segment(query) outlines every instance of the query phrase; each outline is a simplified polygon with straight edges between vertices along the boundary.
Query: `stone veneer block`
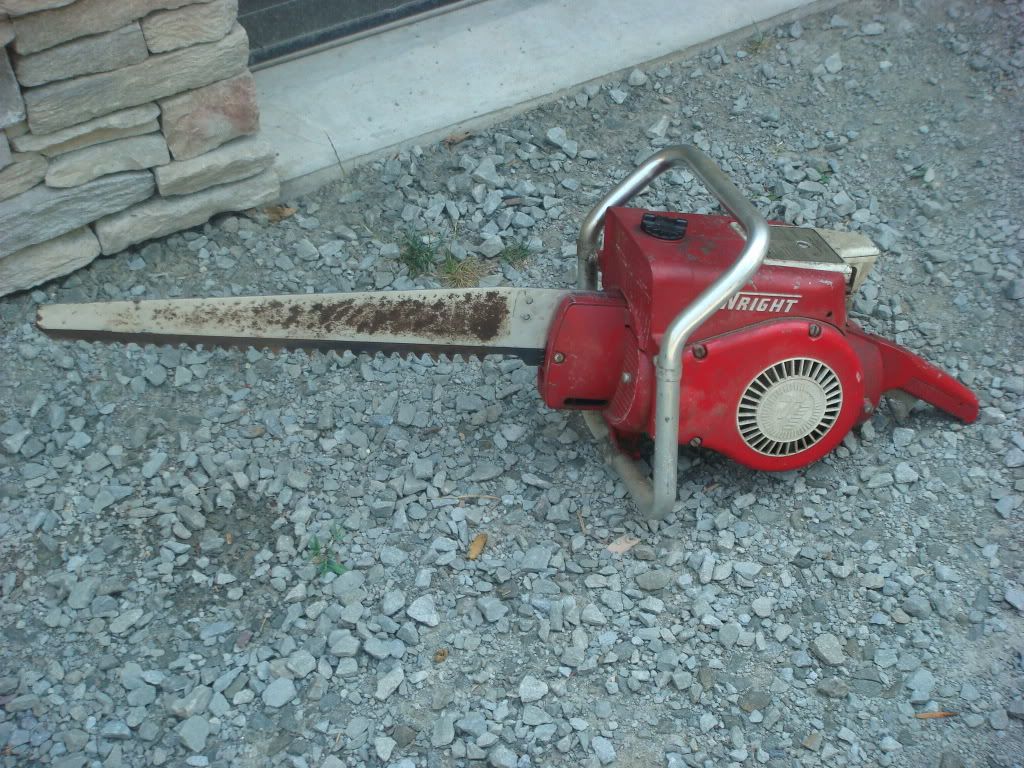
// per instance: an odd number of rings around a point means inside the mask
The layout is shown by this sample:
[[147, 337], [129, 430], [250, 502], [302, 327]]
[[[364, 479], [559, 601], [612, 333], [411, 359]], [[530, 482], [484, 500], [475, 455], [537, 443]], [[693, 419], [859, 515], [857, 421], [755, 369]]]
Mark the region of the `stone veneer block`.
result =
[[47, 169], [47, 160], [39, 154], [14, 154], [11, 159], [13, 161], [0, 171], [0, 201], [15, 197], [39, 184], [45, 176]]
[[9, 142], [4, 132], [0, 130], [0, 169], [2, 169], [11, 163], [11, 152]]
[[0, 130], [25, 119], [25, 107], [19, 86], [13, 71], [5, 48], [0, 48]]
[[78, 187], [59, 190], [40, 185], [0, 204], [0, 258], [33, 245], [45, 242], [107, 215], [122, 210], [151, 196], [156, 188], [151, 172], [140, 171], [105, 176]]
[[6, 16], [0, 16], [0, 47], [6, 46], [9, 43], [14, 39], [14, 31], [13, 24]]
[[25, 133], [10, 139], [16, 151], [39, 152], [50, 157], [102, 142], [159, 131], [157, 120], [159, 109], [155, 104], [150, 103], [109, 114], [53, 133], [40, 135]]
[[133, 19], [130, 12], [131, 0], [123, 0], [117, 4], [103, 0], [79, 0], [68, 7], [59, 7], [23, 16], [13, 19], [15, 27], [15, 50], [19, 53], [25, 55], [46, 49], [78, 38], [107, 32], [127, 25]]
[[88, 74], [113, 70], [141, 62], [149, 55], [141, 28], [137, 22], [107, 33], [86, 37], [27, 56], [14, 56], [14, 66], [18, 80], [23, 87], [35, 86]]
[[78, 186], [105, 175], [126, 171], [141, 170], [167, 164], [170, 158], [165, 140], [160, 133], [106, 142], [64, 154], [54, 159], [51, 163], [45, 177], [46, 184], [51, 187], [62, 188]]
[[2, 129], [10, 141], [11, 140], [28, 132], [28, 128], [27, 123], [24, 119], [7, 127]]
[[228, 143], [212, 151], [188, 160], [172, 162], [154, 171], [159, 192], [163, 196], [190, 194], [215, 185], [229, 183], [250, 177], [270, 168], [276, 156], [267, 140], [257, 137], [245, 137]]
[[272, 169], [254, 177], [238, 182], [216, 186], [191, 195], [166, 198], [156, 197], [127, 210], [100, 219], [94, 226], [104, 254], [116, 253], [131, 245], [202, 224], [218, 213], [241, 210], [270, 204], [276, 200], [280, 191], [278, 178]]
[[30, 130], [35, 133], [49, 133], [110, 112], [206, 85], [219, 78], [234, 76], [246, 68], [248, 57], [248, 40], [244, 31], [237, 23], [232, 31], [219, 42], [198, 45], [168, 53], [152, 56], [140, 63], [111, 72], [90, 75], [26, 90], [24, 96]]
[[78, 0], [71, 5], [15, 18], [15, 48], [19, 54], [29, 54], [82, 37], [111, 31], [122, 27], [155, 11], [178, 8], [189, 4], [195, 0]]
[[0, 13], [5, 13], [14, 16], [32, 13], [70, 5], [75, 0], [0, 0]]
[[234, 138], [255, 133], [259, 128], [259, 110], [256, 97], [256, 88], [253, 76], [247, 71], [239, 75], [198, 89], [159, 101], [162, 129], [173, 157], [177, 160], [189, 159], [209, 151]]
[[85, 226], [46, 242], [34, 245], [0, 258], [0, 296], [34, 287], [51, 279], [67, 274], [88, 264], [100, 254], [99, 241], [89, 227]]
[[238, 12], [238, 0], [212, 0], [210, 1], [186, 6], [176, 10], [154, 13], [142, 20], [142, 29], [148, 49], [154, 53], [165, 52], [205, 42], [212, 42], [222, 38], [233, 28]]

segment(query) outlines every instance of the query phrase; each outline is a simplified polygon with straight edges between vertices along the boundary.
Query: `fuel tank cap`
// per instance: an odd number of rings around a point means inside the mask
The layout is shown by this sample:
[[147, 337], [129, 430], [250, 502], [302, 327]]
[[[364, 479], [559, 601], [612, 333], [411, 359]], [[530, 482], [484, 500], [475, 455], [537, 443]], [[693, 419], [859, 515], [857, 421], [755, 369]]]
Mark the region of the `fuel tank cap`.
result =
[[658, 239], [674, 241], [683, 239], [687, 229], [687, 220], [649, 212], [644, 214], [641, 220], [641, 230], [645, 233]]

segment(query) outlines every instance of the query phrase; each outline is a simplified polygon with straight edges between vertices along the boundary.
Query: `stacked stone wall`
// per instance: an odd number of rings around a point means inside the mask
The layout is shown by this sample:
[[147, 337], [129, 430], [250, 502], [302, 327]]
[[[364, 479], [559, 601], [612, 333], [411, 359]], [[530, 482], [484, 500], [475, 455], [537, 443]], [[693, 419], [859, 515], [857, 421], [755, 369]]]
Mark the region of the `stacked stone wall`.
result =
[[237, 0], [0, 0], [0, 295], [29, 288], [148, 239], [201, 224], [215, 214], [269, 204], [279, 196], [273, 151], [260, 136], [255, 84], [248, 68], [248, 38], [237, 22]]

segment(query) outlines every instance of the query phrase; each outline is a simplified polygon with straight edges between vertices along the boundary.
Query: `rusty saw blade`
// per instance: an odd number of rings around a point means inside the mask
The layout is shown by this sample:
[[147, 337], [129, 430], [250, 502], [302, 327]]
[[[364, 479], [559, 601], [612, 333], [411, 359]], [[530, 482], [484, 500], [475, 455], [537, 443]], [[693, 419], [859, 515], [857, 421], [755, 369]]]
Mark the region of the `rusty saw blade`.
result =
[[551, 316], [568, 291], [552, 289], [503, 288], [454, 289], [152, 300], [46, 305], [38, 309], [37, 325], [44, 333], [59, 338], [142, 344], [272, 348], [445, 355], [515, 355], [534, 365], [542, 360]]

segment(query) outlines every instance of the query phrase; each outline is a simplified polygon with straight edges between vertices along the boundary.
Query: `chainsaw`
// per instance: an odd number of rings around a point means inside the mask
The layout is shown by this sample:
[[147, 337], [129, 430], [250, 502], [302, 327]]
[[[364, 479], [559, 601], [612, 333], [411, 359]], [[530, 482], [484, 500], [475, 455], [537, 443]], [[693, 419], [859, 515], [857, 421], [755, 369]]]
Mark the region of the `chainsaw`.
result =
[[[538, 367], [537, 384], [542, 399], [550, 408], [580, 410], [608, 462], [618, 471], [641, 511], [650, 519], [663, 519], [676, 503], [679, 444], [714, 450], [752, 469], [782, 471], [802, 467], [830, 453], [853, 427], [869, 419], [886, 391], [897, 390], [926, 402], [968, 424], [978, 418], [978, 400], [966, 386], [903, 347], [866, 332], [848, 318], [848, 305], [880, 254], [870, 240], [859, 233], [769, 224], [708, 156], [691, 146], [672, 146], [655, 153], [602, 198], [584, 220], [577, 244], [578, 289], [478, 288], [185, 299], [50, 305], [39, 308], [37, 326], [52, 337], [101, 341], [470, 356], [511, 355]], [[718, 200], [729, 216], [648, 211], [623, 206], [660, 174], [685, 165]], [[650, 473], [638, 459], [646, 437], [654, 438]]]

